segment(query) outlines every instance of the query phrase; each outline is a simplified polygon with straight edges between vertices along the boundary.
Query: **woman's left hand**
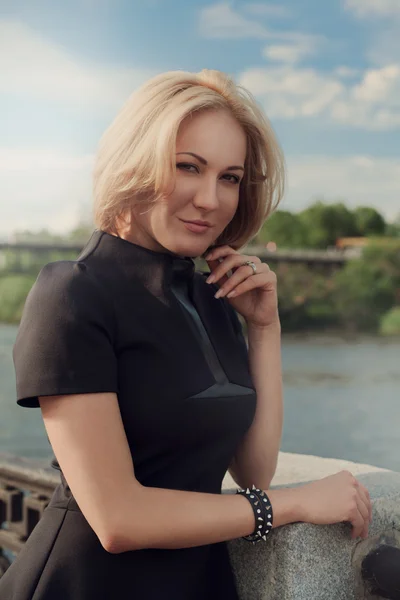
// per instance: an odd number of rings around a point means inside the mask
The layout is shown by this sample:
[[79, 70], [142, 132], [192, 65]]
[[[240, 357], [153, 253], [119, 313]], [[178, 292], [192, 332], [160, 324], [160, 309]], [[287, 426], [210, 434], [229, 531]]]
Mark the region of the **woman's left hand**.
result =
[[[274, 272], [256, 256], [249, 256], [241, 254], [229, 246], [225, 245], [214, 249], [206, 255], [206, 260], [211, 272], [207, 282], [212, 283], [217, 283], [219, 287], [216, 297], [226, 297], [229, 302], [243, 317], [247, 323], [260, 327], [267, 327], [274, 324], [279, 324], [277, 292], [277, 279]], [[252, 267], [243, 263], [251, 260], [256, 266], [256, 273], [254, 273]], [[229, 270], [233, 273], [228, 276]]]

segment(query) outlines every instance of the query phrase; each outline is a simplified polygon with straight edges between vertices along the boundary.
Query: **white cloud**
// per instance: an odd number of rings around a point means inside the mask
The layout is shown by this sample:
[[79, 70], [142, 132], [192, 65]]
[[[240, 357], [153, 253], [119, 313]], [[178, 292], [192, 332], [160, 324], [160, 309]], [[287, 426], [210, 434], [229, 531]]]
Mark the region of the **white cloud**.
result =
[[379, 103], [386, 102], [391, 99], [398, 100], [396, 103], [400, 109], [400, 65], [390, 65], [380, 69], [367, 70], [360, 84], [354, 86], [352, 93], [353, 98], [362, 102]]
[[363, 18], [387, 17], [400, 16], [400, 4], [399, 0], [345, 0], [344, 5], [347, 10], [354, 13], [356, 17]]
[[278, 4], [252, 3], [248, 3], [243, 6], [244, 11], [253, 15], [258, 16], [263, 16], [275, 18], [287, 18], [291, 17], [291, 13], [287, 6], [285, 7]]
[[[271, 63], [278, 63], [264, 68], [249, 68], [239, 76], [239, 82], [259, 97], [270, 117], [289, 119], [318, 116], [322, 115], [331, 121], [369, 130], [382, 131], [400, 127], [400, 39], [398, 26], [392, 25], [383, 32], [376, 31], [366, 53], [373, 66], [363, 72], [341, 64], [330, 73], [311, 68], [301, 68], [297, 66], [300, 62], [319, 53], [331, 42], [325, 36], [292, 31], [279, 31], [266, 27], [260, 17], [266, 16], [272, 5], [257, 3], [243, 4], [241, 12], [233, 8], [231, 2], [221, 2], [207, 7], [200, 12], [200, 31], [206, 37], [238, 39], [250, 38], [268, 41], [261, 54]], [[400, 15], [400, 0], [344, 0], [346, 8], [361, 17], [370, 15], [391, 16]], [[248, 18], [249, 14], [260, 18]]]
[[372, 130], [389, 130], [400, 126], [400, 65], [390, 65], [379, 69], [370, 69], [365, 72], [360, 82], [356, 83], [347, 90], [346, 96], [332, 105], [331, 116], [335, 120]]
[[272, 34], [270, 36], [282, 42], [265, 46], [262, 53], [264, 57], [271, 61], [295, 64], [299, 62], [307, 56], [311, 56], [315, 54], [318, 48], [326, 40], [321, 36], [304, 34], [297, 32], [281, 32]]
[[216, 4], [208, 6], [200, 11], [199, 30], [202, 37], [224, 39], [267, 39], [270, 43], [263, 49], [263, 56], [270, 61], [295, 64], [305, 57], [315, 54], [317, 50], [326, 40], [325, 36], [292, 31], [276, 31], [266, 26], [260, 21], [260, 17], [267, 17], [276, 14], [289, 14], [286, 8], [275, 5], [256, 3], [247, 4], [243, 6], [243, 11], [257, 18], [250, 18], [233, 9], [230, 2], [221, 2]]
[[382, 158], [361, 155], [337, 157], [329, 156], [305, 156], [287, 157], [288, 179], [288, 185], [286, 195], [281, 208], [296, 211], [300, 210], [309, 205], [313, 198], [323, 197], [328, 201], [342, 199], [350, 209], [360, 205], [373, 206], [383, 214], [390, 221], [399, 215], [400, 179], [400, 158]]
[[268, 58], [285, 62], [296, 62], [306, 55], [314, 54], [318, 45], [327, 40], [322, 35], [308, 34], [295, 31], [275, 31], [260, 22], [260, 17], [266, 17], [275, 14], [285, 15], [289, 14], [286, 8], [275, 5], [252, 3], [243, 6], [243, 10], [257, 18], [250, 18], [233, 9], [230, 2], [222, 2], [206, 7], [199, 12], [199, 31], [202, 36], [207, 38], [228, 39], [269, 39], [271, 44], [264, 49], [264, 55]]
[[334, 122], [339, 122], [349, 126], [378, 131], [382, 131], [400, 127], [400, 66], [392, 65], [377, 69], [369, 69], [357, 80], [346, 85], [336, 73], [328, 74], [322, 73], [312, 68], [295, 68], [289, 65], [285, 66], [248, 69], [239, 76], [239, 83], [250, 90], [262, 104], [269, 118], [287, 119], [322, 116]]
[[272, 61], [288, 63], [297, 63], [305, 56], [309, 53], [308, 49], [302, 47], [298, 45], [290, 45], [276, 44], [265, 47], [263, 51], [263, 55], [268, 59]]
[[268, 29], [256, 20], [249, 19], [241, 15], [237, 12], [233, 10], [229, 2], [220, 2], [220, 3], [203, 8], [200, 12], [199, 28], [200, 32], [204, 37], [211, 38], [229, 39], [252, 38], [265, 39], [269, 34]]
[[42, 148], [0, 148], [0, 183], [1, 215], [0, 234], [5, 235], [17, 229], [39, 229], [47, 227], [56, 232], [65, 232], [76, 226], [82, 214], [82, 209], [91, 205], [92, 185], [91, 176], [94, 156], [89, 155], [77, 156]]
[[100, 111], [117, 110], [137, 87], [155, 72], [145, 68], [125, 68], [83, 63], [71, 55], [62, 47], [45, 39], [41, 35], [22, 23], [14, 20], [0, 20], [0, 93], [7, 93], [38, 98], [65, 104], [78, 111]]
[[318, 115], [328, 109], [332, 102], [343, 94], [344, 90], [343, 84], [335, 79], [321, 74], [310, 68], [295, 69], [290, 66], [282, 66], [282, 67], [250, 69], [243, 73], [239, 80], [240, 84], [249, 89], [263, 104], [267, 115], [271, 118], [298, 118]]

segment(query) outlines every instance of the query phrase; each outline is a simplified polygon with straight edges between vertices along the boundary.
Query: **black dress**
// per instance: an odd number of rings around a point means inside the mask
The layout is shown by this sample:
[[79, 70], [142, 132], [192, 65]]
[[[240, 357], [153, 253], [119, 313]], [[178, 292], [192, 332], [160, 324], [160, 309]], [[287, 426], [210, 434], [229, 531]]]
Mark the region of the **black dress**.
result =
[[[37, 396], [98, 392], [116, 392], [138, 481], [145, 486], [220, 494], [222, 481], [237, 447], [255, 416], [256, 394], [249, 370], [247, 350], [237, 315], [226, 300], [213, 298], [218, 286], [205, 283], [205, 274], [195, 271], [192, 259], [150, 250], [96, 229], [77, 261], [60, 261], [44, 266], [28, 297], [14, 349], [18, 405], [38, 408]], [[237, 600], [237, 593], [226, 542], [181, 549], [146, 549], [111, 555], [104, 549], [80, 510], [61, 471], [61, 480], [43, 516], [14, 562], [0, 581], [0, 600], [207, 600], [212, 599]], [[55, 457], [51, 464], [60, 469]]]

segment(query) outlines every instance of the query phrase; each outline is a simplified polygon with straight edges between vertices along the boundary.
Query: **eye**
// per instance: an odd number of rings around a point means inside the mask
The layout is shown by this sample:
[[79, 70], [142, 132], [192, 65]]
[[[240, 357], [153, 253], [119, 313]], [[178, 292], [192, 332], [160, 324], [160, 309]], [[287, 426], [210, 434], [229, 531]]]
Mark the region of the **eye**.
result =
[[179, 163], [175, 166], [178, 168], [189, 171], [190, 172], [194, 172], [194, 171], [190, 171], [190, 168], [196, 169], [195, 170], [195, 172], [198, 172], [198, 170], [197, 166], [189, 163]]
[[223, 177], [233, 178], [232, 179], [228, 179], [229, 182], [235, 185], [239, 184], [240, 183], [240, 179], [238, 176], [231, 174], [227, 174]]

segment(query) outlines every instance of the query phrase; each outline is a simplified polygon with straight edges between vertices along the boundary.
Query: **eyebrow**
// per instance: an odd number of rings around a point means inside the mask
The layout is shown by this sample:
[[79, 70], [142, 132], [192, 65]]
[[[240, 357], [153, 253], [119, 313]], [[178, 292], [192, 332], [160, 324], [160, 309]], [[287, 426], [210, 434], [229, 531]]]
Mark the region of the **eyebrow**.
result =
[[[194, 157], [199, 160], [202, 164], [207, 166], [208, 164], [207, 160], [200, 156], [192, 152], [180, 152], [176, 154], [178, 155], [181, 154], [185, 154], [190, 155]], [[244, 167], [242, 166], [230, 166], [225, 169], [226, 170], [240, 170], [244, 171]]]

